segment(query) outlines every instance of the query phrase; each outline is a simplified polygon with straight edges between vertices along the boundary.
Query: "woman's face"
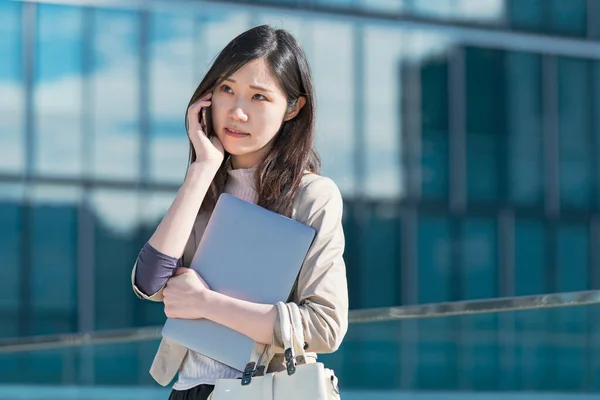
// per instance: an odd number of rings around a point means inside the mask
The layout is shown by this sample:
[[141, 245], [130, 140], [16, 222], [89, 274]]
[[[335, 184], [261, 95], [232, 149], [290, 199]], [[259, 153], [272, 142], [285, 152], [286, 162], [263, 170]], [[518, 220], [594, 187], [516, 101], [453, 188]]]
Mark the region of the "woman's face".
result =
[[271, 149], [273, 141], [284, 120], [288, 120], [296, 116], [304, 102], [302, 98], [295, 110], [286, 115], [287, 103], [287, 97], [280, 88], [276, 78], [272, 75], [263, 59], [255, 59], [246, 64], [218, 85], [213, 92], [211, 110], [212, 121], [215, 132], [222, 143], [226, 151], [231, 154], [233, 168], [249, 168], [261, 162]]

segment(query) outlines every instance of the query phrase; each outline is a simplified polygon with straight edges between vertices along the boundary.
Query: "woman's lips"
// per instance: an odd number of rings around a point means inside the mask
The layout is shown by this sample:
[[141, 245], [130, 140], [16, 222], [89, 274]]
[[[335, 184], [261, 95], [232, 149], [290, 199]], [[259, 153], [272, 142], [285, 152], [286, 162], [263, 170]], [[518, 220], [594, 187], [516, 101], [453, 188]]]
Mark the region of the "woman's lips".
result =
[[224, 128], [224, 133], [229, 136], [231, 137], [238, 138], [242, 138], [250, 136], [248, 133], [246, 133], [231, 129], [232, 128]]

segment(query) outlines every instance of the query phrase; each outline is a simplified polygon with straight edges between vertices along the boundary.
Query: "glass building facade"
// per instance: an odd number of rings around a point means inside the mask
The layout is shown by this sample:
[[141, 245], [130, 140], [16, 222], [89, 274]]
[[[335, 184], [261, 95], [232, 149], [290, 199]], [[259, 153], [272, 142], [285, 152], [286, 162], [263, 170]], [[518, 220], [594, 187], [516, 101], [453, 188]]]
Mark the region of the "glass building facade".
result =
[[[183, 121], [188, 101], [212, 58], [237, 34], [262, 22], [288, 29], [299, 39], [308, 55], [317, 89], [317, 145], [323, 160], [323, 173], [338, 183], [345, 201], [346, 258], [352, 309], [600, 289], [600, 0], [420, 0], [204, 1], [141, 2], [0, 1], [0, 338], [160, 325], [165, 319], [161, 305], [138, 300], [131, 291], [130, 274], [135, 257], [169, 206], [185, 175], [188, 143]], [[590, 352], [568, 343], [560, 348], [539, 346], [532, 337], [507, 343], [485, 340], [489, 334], [518, 336], [532, 328], [589, 342], [598, 332], [589, 313], [576, 311], [515, 320], [492, 314], [473, 321], [428, 321], [411, 330], [380, 325], [354, 331], [336, 355], [327, 356], [347, 387], [397, 389], [562, 390], [600, 389], [600, 349]], [[156, 342], [69, 353], [49, 351], [38, 355], [6, 355], [0, 365], [0, 382], [146, 384]], [[410, 350], [402, 342], [413, 337], [429, 339]], [[515, 371], [515, 358], [524, 370]], [[357, 343], [368, 336], [373, 342]]]

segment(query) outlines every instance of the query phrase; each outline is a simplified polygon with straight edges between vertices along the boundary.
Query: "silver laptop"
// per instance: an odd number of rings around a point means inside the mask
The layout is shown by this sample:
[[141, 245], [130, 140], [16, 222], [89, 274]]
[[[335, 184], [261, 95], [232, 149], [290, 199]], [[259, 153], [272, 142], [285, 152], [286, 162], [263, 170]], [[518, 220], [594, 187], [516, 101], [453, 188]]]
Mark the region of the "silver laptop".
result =
[[[190, 266], [199, 273], [211, 289], [235, 298], [258, 303], [271, 304], [288, 299], [305, 258], [316, 233], [314, 229], [306, 225], [230, 195], [222, 194], [219, 198]], [[163, 336], [192, 350], [242, 371], [250, 358], [254, 343], [252, 339], [231, 329], [206, 319], [192, 320], [168, 318], [162, 330]]]

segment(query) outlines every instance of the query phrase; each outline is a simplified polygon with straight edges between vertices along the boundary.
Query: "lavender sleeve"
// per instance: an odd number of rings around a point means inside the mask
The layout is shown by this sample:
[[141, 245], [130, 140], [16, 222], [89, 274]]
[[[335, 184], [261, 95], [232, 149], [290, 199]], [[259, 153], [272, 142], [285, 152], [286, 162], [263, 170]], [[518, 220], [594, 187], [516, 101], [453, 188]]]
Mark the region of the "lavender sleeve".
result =
[[172, 276], [176, 269], [182, 265], [181, 258], [179, 259], [163, 254], [154, 248], [147, 242], [138, 255], [136, 272], [135, 277], [135, 283], [138, 289], [143, 293], [147, 295], [151, 295], [159, 291], [164, 285], [168, 279]]

